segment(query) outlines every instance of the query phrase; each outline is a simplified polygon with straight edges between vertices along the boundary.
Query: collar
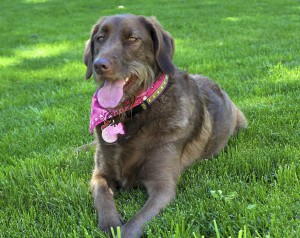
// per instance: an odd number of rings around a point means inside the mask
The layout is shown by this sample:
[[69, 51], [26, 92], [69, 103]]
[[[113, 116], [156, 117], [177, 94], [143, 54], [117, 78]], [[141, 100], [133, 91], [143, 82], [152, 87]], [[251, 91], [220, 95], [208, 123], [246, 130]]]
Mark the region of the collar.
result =
[[135, 108], [140, 107], [144, 110], [149, 108], [150, 104], [154, 102], [161, 94], [167, 86], [169, 78], [168, 75], [162, 74], [148, 89], [141, 92], [137, 97], [134, 103], [130, 106], [122, 108], [116, 109], [106, 109], [101, 107], [97, 99], [97, 95], [98, 89], [92, 99], [91, 109], [90, 122], [90, 133], [92, 133], [93, 129], [98, 125], [104, 122], [108, 125], [112, 123], [114, 117], [120, 114], [128, 111]]

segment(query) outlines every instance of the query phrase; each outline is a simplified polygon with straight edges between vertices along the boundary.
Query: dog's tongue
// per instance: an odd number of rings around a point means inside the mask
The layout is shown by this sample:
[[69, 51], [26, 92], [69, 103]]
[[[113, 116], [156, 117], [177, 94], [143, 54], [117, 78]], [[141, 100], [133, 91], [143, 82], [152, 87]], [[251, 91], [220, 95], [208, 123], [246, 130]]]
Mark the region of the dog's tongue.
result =
[[114, 108], [118, 105], [121, 100], [123, 96], [123, 89], [124, 81], [122, 80], [110, 81], [112, 80], [105, 80], [104, 84], [99, 90], [97, 94], [97, 98], [99, 103], [101, 107], [106, 108]]

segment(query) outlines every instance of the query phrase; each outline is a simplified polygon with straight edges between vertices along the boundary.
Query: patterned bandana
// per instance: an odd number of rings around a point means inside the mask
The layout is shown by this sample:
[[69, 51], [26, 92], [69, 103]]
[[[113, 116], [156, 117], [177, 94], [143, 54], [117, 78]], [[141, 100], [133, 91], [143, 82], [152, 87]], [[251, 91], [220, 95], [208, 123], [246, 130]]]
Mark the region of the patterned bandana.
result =
[[[154, 83], [154, 84], [140, 94], [139, 95], [133, 105], [126, 107], [118, 109], [106, 109], [101, 107], [99, 103], [97, 98], [97, 94], [98, 90], [97, 90], [92, 99], [91, 109], [90, 122], [90, 133], [92, 133], [94, 128], [98, 125], [108, 120], [113, 117], [130, 110], [135, 107], [145, 102], [148, 104], [150, 104], [162, 93], [166, 86], [168, 82], [168, 75], [162, 74]], [[115, 131], [112, 133], [124, 134], [123, 124], [120, 123], [111, 127], [116, 127], [109, 131]], [[110, 141], [104, 140], [111, 143], [115, 141]], [[102, 135], [104, 139], [105, 135]]]

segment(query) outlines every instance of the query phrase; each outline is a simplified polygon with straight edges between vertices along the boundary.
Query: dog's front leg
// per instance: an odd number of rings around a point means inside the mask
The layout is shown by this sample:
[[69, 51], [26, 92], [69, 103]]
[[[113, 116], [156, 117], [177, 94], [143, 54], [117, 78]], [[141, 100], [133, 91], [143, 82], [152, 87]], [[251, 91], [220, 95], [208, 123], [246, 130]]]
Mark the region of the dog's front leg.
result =
[[149, 197], [147, 201], [141, 210], [127, 223], [123, 226], [121, 230], [122, 238], [134, 238], [141, 237], [143, 231], [143, 227], [145, 223], [151, 220], [154, 216], [158, 214], [160, 210], [166, 206], [174, 198], [175, 194], [175, 185], [163, 186], [159, 183], [154, 183], [148, 185], [147, 189], [149, 193]]
[[143, 172], [143, 183], [147, 190], [149, 196], [147, 201], [139, 212], [121, 228], [122, 238], [135, 238], [140, 237], [143, 233], [143, 227], [145, 223], [149, 221], [158, 214], [160, 210], [166, 206], [172, 201], [175, 196], [176, 187], [176, 183], [180, 172], [179, 165], [179, 160], [177, 150], [175, 147], [170, 146], [166, 148], [161, 148], [155, 149], [152, 153], [148, 153], [149, 158], [149, 162], [144, 165]]
[[96, 209], [98, 218], [98, 225], [100, 230], [110, 233], [111, 226], [114, 230], [118, 226], [122, 226], [122, 221], [117, 211], [114, 201], [113, 196], [114, 194], [112, 188], [109, 187], [109, 183], [103, 175], [96, 169], [95, 169], [92, 176], [91, 185], [92, 192], [94, 199], [94, 205]]

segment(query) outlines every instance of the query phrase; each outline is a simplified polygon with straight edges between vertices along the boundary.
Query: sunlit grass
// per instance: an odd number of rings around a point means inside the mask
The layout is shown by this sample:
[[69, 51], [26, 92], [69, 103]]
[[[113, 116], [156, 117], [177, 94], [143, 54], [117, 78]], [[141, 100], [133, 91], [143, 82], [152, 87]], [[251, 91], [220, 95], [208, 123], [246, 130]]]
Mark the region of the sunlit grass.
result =
[[14, 51], [14, 55], [25, 59], [36, 58], [42, 58], [56, 56], [66, 52], [71, 51], [72, 47], [73, 47], [70, 42], [59, 42], [61, 43], [53, 44], [38, 44], [33, 47], [27, 47], [29, 48], [24, 47], [20, 47]]
[[[21, 0], [13, 1], [5, 0], [1, 2], [0, 17], [0, 136], [0, 237], [106, 237], [97, 228], [96, 217], [89, 189], [89, 182], [93, 165], [93, 150], [86, 153], [75, 153], [77, 147], [92, 140], [88, 130], [91, 97], [95, 90], [94, 82], [84, 80], [85, 68], [82, 62], [83, 49], [92, 26], [100, 16], [127, 12], [146, 15], [155, 15], [165, 28], [174, 36], [176, 45], [174, 61], [178, 68], [205, 75], [216, 80], [248, 117], [249, 128], [230, 140], [228, 147], [214, 159], [198, 163], [182, 174], [178, 183], [176, 199], [158, 216], [145, 227], [145, 237], [153, 238], [186, 237], [297, 237], [300, 232], [300, 139], [300, 42], [299, 6], [295, 0], [233, 1], [122, 1], [95, 1]], [[128, 220], [141, 208], [147, 197], [145, 189], [119, 192], [116, 197], [116, 205], [124, 219]]]
[[49, 1], [47, 0], [25, 0], [22, 2], [27, 3], [45, 3]]

